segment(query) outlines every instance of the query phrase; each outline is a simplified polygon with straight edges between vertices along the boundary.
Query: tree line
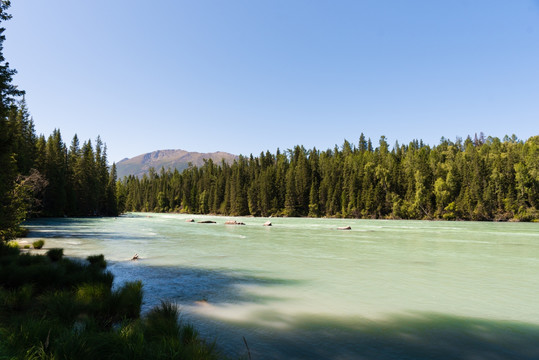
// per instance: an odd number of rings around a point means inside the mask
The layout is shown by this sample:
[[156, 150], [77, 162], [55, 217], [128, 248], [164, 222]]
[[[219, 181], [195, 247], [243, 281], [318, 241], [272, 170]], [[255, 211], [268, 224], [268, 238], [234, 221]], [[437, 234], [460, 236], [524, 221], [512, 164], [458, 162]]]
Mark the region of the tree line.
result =
[[2, 135], [2, 155], [0, 159], [0, 167], [4, 170], [1, 184], [3, 197], [2, 202], [3, 219], [2, 228], [4, 238], [12, 237], [19, 224], [28, 217], [45, 216], [113, 216], [118, 215], [116, 193], [116, 169], [114, 164], [109, 170], [106, 147], [98, 136], [94, 146], [89, 139], [81, 145], [76, 134], [69, 147], [63, 142], [60, 130], [56, 130], [47, 138], [43, 135], [37, 136], [24, 99], [12, 103], [7, 110], [7, 115], [0, 120], [0, 131]]
[[[66, 216], [117, 215], [116, 182], [115, 164], [109, 169], [107, 162], [106, 147], [98, 136], [94, 147], [89, 139], [80, 146], [76, 134], [68, 148], [62, 139], [60, 131], [56, 130], [46, 139], [44, 135], [37, 136], [24, 97], [25, 92], [17, 88], [12, 82], [16, 71], [10, 67], [3, 54], [4, 33], [5, 28], [1, 26], [0, 31], [0, 241], [9, 239], [21, 234], [20, 224], [29, 216]], [[5, 11], [11, 6], [9, 1], [0, 1], [0, 23], [10, 19], [11, 15]]]
[[391, 149], [383, 135], [376, 147], [362, 133], [356, 145], [345, 140], [342, 146], [324, 151], [297, 146], [284, 152], [278, 150], [273, 154], [268, 151], [257, 156], [241, 156], [231, 164], [223, 162], [217, 164], [209, 160], [200, 168], [192, 166], [182, 172], [162, 169], [158, 173], [153, 169], [141, 178], [130, 176], [119, 181], [117, 188], [119, 211], [177, 212], [239, 216], [294, 216], [362, 218], [477, 220], [535, 220], [539, 218], [539, 135], [525, 141], [519, 140], [515, 135], [502, 139], [482, 135], [451, 141], [442, 137], [439, 145], [431, 147], [420, 141], [413, 141], [406, 145], [395, 144]]

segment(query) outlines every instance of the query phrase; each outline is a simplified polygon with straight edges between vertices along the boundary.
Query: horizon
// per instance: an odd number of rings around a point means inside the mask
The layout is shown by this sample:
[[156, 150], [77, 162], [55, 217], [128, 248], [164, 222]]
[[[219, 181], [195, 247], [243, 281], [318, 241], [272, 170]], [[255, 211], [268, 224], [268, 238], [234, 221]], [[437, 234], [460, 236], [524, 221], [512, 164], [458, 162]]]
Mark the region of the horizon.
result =
[[443, 137], [452, 141], [481, 133], [502, 139], [513, 134], [524, 140], [538, 134], [539, 101], [539, 0], [523, 0], [518, 2], [490, 1], [433, 2], [424, 0], [406, 4], [396, 1], [345, 1], [334, 4], [307, 1], [287, 2], [158, 2], [150, 4], [134, 1], [80, 3], [31, 0], [13, 3], [9, 11], [14, 18], [6, 23], [4, 54], [17, 73], [13, 82], [26, 92], [26, 100], [38, 134], [48, 135], [57, 127], [68, 145], [75, 132], [82, 141], [99, 136], [108, 147], [108, 158], [111, 163], [161, 149], [186, 149], [190, 152], [224, 152], [241, 155], [289, 148], [296, 145], [327, 150], [348, 140], [354, 145], [362, 132], [376, 145], [382, 135], [390, 145], [418, 140], [435, 147]]

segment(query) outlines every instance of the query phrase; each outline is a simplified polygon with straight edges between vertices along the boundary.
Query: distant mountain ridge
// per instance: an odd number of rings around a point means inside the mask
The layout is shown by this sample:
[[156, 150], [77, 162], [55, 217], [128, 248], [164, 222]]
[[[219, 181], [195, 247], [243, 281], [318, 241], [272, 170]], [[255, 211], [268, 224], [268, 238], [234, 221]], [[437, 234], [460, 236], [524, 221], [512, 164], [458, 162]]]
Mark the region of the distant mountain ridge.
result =
[[117, 168], [117, 175], [119, 179], [129, 175], [140, 177], [149, 172], [149, 169], [153, 167], [158, 173], [163, 166], [166, 169], [178, 169], [180, 172], [187, 168], [191, 162], [194, 166], [202, 166], [204, 163], [204, 159], [210, 159], [214, 162], [219, 164], [223, 160], [228, 163], [232, 163], [238, 156], [230, 153], [222, 152], [205, 153], [191, 152], [179, 149], [175, 150], [167, 149], [169, 150], [159, 150], [139, 155], [132, 158], [126, 158], [120, 161], [116, 164]]

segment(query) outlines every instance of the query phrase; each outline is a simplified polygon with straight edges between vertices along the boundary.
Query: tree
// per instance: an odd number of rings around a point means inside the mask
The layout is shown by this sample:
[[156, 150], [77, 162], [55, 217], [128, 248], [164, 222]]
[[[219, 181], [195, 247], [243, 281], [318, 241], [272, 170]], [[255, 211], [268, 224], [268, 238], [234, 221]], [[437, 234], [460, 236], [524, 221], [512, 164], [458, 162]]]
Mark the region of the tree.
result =
[[333, 216], [375, 218], [398, 218], [477, 219], [536, 220], [539, 188], [539, 137], [532, 137], [525, 144], [514, 137], [501, 141], [495, 138], [478, 137], [475, 143], [469, 138], [463, 142], [459, 139], [454, 143], [443, 138], [438, 146], [431, 148], [418, 139], [406, 145], [395, 144], [391, 151], [385, 137], [381, 137], [377, 148], [373, 149], [371, 142], [362, 135], [357, 148], [345, 140], [343, 146], [320, 152], [314, 148], [308, 151], [299, 145], [284, 153], [261, 153], [259, 157], [241, 157], [231, 165], [222, 162], [219, 166], [208, 160], [201, 168], [191, 166], [182, 173], [162, 170], [158, 176], [154, 171], [141, 179], [129, 177], [117, 185], [119, 200], [127, 210], [177, 211], [191, 212], [236, 215]]
[[118, 216], [118, 207], [117, 182], [117, 174], [116, 165], [114, 162], [111, 167], [108, 182], [106, 189], [106, 215], [113, 216]]
[[[9, 125], [7, 118], [11, 109], [15, 106], [15, 102], [17, 97], [24, 95], [24, 92], [18, 89], [12, 82], [12, 78], [16, 71], [10, 67], [3, 54], [3, 43], [5, 40], [4, 27], [0, 27], [0, 240], [6, 240], [11, 238], [16, 235], [19, 222], [25, 218], [24, 206], [20, 200], [16, 195], [16, 180], [17, 174], [16, 159], [13, 152], [14, 148], [14, 138]], [[0, 4], [0, 23], [8, 20], [12, 17], [6, 12], [10, 5], [10, 1], [3, 0]]]

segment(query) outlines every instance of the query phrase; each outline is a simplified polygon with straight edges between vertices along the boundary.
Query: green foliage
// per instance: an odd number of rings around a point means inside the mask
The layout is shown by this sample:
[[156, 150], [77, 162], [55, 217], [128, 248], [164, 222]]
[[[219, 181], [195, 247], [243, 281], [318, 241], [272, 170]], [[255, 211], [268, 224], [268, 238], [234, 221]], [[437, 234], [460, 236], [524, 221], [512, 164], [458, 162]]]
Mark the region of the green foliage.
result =
[[262, 153], [257, 157], [240, 157], [232, 164], [222, 163], [218, 165], [209, 160], [201, 168], [191, 167], [181, 172], [161, 169], [158, 174], [154, 169], [141, 178], [129, 176], [116, 183], [119, 211], [169, 211], [207, 214], [270, 216], [326, 216], [331, 217], [472, 220], [507, 220], [532, 221], [538, 219], [539, 173], [539, 136], [532, 137], [525, 142], [519, 141], [515, 136], [502, 139], [480, 136], [454, 142], [442, 138], [439, 145], [431, 148], [420, 141], [413, 141], [407, 145], [396, 144], [391, 150], [384, 136], [376, 148], [361, 134], [358, 148], [346, 140], [341, 147], [321, 151], [297, 146], [282, 153], [278, 149], [276, 154]]
[[161, 302], [160, 306], [152, 309], [147, 315], [144, 323], [145, 325], [145, 336], [150, 339], [167, 338], [173, 338], [175, 339], [179, 337], [181, 328], [179, 322], [179, 311], [176, 304], [169, 302]]
[[[116, 179], [115, 166], [109, 172], [107, 163], [106, 148], [98, 136], [95, 151], [89, 140], [84, 144], [82, 150], [78, 148], [78, 140], [75, 136], [71, 147], [68, 152], [59, 130], [55, 129], [46, 141], [43, 135], [36, 137], [34, 124], [23, 97], [24, 93], [11, 82], [16, 71], [10, 68], [3, 55], [4, 28], [0, 26], [0, 241], [7, 241], [23, 234], [20, 225], [29, 216], [61, 216], [65, 215], [92, 216], [98, 215], [113, 216], [118, 215], [116, 195]], [[10, 1], [1, 1], [0, 6], [0, 23], [11, 18], [6, 12], [10, 5]]]
[[221, 358], [212, 345], [207, 345], [201, 340], [193, 326], [180, 324], [177, 305], [165, 302], [150, 311], [147, 317], [140, 319], [140, 310], [142, 302], [142, 283], [138, 281], [127, 283], [112, 291], [112, 276], [100, 266], [105, 260], [101, 255], [92, 257], [94, 263], [84, 263], [67, 259], [59, 260], [53, 263], [48, 256], [21, 254], [5, 244], [0, 244], [0, 356], [8, 358], [35, 359], [159, 359], [181, 358], [186, 359], [214, 359]]
[[[3, 55], [3, 43], [5, 39], [4, 32], [6, 28], [0, 27], [0, 241], [5, 241], [15, 237], [20, 223], [24, 219], [25, 213], [23, 202], [18, 199], [16, 194], [17, 178], [17, 159], [14, 153], [17, 145], [17, 139], [14, 135], [13, 115], [17, 97], [21, 96], [25, 93], [12, 84], [12, 77], [15, 75], [16, 71], [10, 68]], [[0, 23], [4, 21], [8, 20], [12, 17], [6, 12], [10, 5], [10, 1], [2, 1], [0, 4]]]
[[45, 244], [44, 240], [37, 240], [32, 243], [33, 248], [36, 249], [41, 249], [44, 245]]
[[103, 254], [101, 254], [99, 255], [88, 256], [87, 258], [87, 261], [93, 266], [103, 269], [104, 269], [107, 267], [107, 263], [105, 259]]
[[49, 250], [48, 250], [46, 254], [49, 258], [51, 261], [56, 262], [61, 260], [63, 256], [63, 249], [59, 248], [53, 248]]
[[23, 286], [13, 289], [9, 290], [0, 288], [0, 307], [5, 311], [21, 311], [26, 310], [29, 306], [31, 302], [33, 294], [33, 288], [32, 284], [24, 284]]
[[111, 299], [111, 307], [117, 314], [120, 319], [124, 318], [131, 319], [139, 318], [142, 302], [143, 294], [141, 281], [126, 282], [122, 287], [113, 293]]

